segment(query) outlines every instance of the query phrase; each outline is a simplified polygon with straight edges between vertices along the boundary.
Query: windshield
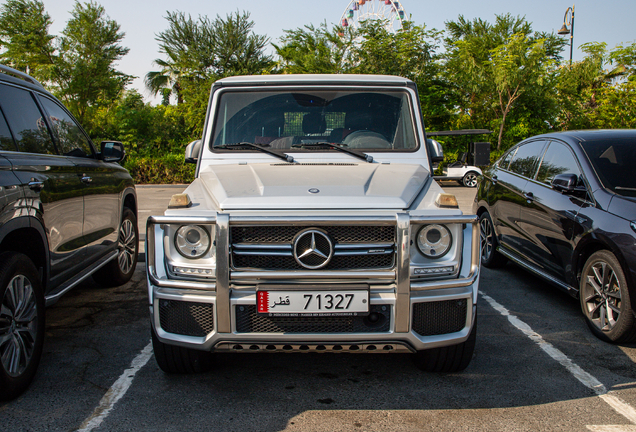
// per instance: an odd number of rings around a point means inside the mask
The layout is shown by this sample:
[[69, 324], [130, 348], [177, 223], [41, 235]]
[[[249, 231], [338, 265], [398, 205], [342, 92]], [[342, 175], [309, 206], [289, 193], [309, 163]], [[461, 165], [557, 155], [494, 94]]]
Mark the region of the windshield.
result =
[[630, 140], [618, 139], [609, 141], [590, 141], [581, 143], [600, 180], [604, 187], [619, 195], [631, 197], [636, 197], [636, 176], [632, 175], [636, 164], [636, 143]]
[[302, 144], [323, 143], [332, 143], [346, 148], [370, 151], [414, 151], [417, 145], [407, 91], [358, 89], [354, 90], [305, 90], [257, 91], [251, 89], [226, 91], [222, 93], [218, 104], [212, 141], [214, 147], [247, 142], [274, 149], [300, 151], [334, 151], [328, 146], [302, 146]]

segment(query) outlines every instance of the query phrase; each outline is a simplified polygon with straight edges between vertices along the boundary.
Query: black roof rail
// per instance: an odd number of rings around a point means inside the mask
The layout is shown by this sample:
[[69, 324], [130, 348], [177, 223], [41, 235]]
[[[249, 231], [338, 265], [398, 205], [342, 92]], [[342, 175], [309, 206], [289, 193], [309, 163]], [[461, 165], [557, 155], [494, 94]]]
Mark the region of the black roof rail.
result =
[[12, 75], [44, 89], [44, 86], [38, 81], [29, 75], [23, 72], [2, 64], [0, 64], [0, 71], [4, 72], [4, 73]]

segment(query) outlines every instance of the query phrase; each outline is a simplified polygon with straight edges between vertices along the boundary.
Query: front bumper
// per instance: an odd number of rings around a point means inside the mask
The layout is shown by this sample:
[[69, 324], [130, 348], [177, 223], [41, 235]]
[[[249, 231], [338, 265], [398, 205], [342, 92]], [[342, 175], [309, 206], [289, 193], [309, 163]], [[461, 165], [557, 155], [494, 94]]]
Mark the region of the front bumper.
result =
[[[317, 272], [306, 271], [272, 272], [230, 272], [228, 228], [230, 224], [276, 223], [271, 217], [233, 217], [220, 213], [213, 217], [152, 217], [148, 219], [146, 242], [148, 284], [152, 324], [159, 340], [164, 343], [209, 351], [234, 351], [253, 352], [264, 351], [409, 352], [460, 343], [467, 339], [474, 324], [479, 276], [479, 229], [476, 216], [451, 216], [443, 218], [399, 213], [393, 217], [345, 218], [281, 218], [280, 222], [291, 224], [389, 224], [397, 226], [396, 265], [392, 270], [358, 272], [345, 271]], [[359, 320], [331, 320], [328, 316], [312, 324], [303, 319], [304, 329], [300, 331], [295, 327], [300, 321], [269, 320], [263, 328], [247, 327], [241, 324], [256, 304], [256, 285], [265, 282], [282, 282], [300, 289], [311, 284], [328, 282], [331, 286], [340, 284], [367, 283], [370, 289], [370, 306], [381, 315], [382, 326]], [[216, 224], [216, 251], [217, 261], [216, 280], [212, 282], [198, 282], [169, 279], [163, 263], [163, 252], [162, 235], [161, 224]], [[410, 223], [462, 223], [462, 258], [457, 278], [434, 280], [411, 279], [409, 265]], [[343, 321], [341, 326], [332, 327], [335, 321]]]

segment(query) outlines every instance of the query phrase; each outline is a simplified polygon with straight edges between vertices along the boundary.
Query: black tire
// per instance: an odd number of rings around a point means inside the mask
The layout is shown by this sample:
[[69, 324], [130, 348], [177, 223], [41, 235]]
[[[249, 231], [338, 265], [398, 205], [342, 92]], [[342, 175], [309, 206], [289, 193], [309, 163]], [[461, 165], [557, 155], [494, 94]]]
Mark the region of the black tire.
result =
[[480, 217], [480, 235], [481, 261], [482, 265], [488, 268], [497, 268], [501, 267], [507, 263], [507, 258], [497, 251], [498, 243], [492, 220], [488, 212], [483, 212]]
[[128, 208], [124, 207], [119, 232], [118, 245], [119, 255], [93, 274], [93, 279], [100, 285], [106, 287], [120, 286], [128, 282], [134, 273], [138, 259], [139, 237], [137, 220], [133, 212]]
[[166, 344], [159, 341], [153, 327], [151, 331], [154, 354], [158, 366], [166, 373], [171, 374], [185, 374], [200, 373], [208, 371], [213, 368], [214, 358], [213, 354], [205, 351], [196, 350], [173, 345]]
[[470, 171], [464, 175], [461, 183], [466, 187], [473, 188], [477, 187], [478, 183], [479, 174], [474, 171]]
[[45, 330], [45, 304], [43, 291], [38, 271], [30, 259], [24, 254], [13, 252], [3, 252], [0, 256], [0, 401], [6, 401], [16, 398], [27, 389], [34, 377], [41, 357]]
[[429, 372], [452, 373], [463, 371], [468, 366], [472, 359], [475, 347], [477, 328], [477, 317], [476, 315], [473, 327], [466, 341], [459, 344], [419, 351], [411, 356], [416, 367], [423, 371]]
[[593, 334], [604, 341], [618, 343], [624, 343], [636, 340], [636, 325], [627, 283], [623, 269], [614, 254], [606, 250], [600, 250], [591, 255], [586, 262], [581, 275], [579, 296], [582, 311]]

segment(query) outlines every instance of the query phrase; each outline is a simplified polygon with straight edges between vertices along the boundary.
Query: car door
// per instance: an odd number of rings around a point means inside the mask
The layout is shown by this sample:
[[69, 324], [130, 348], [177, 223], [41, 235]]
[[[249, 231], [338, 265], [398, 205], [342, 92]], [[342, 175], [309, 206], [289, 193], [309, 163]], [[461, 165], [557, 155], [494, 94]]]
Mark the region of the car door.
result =
[[50, 282], [49, 289], [72, 276], [83, 260], [84, 241], [82, 232], [83, 218], [83, 208], [82, 185], [77, 175], [77, 169], [73, 163], [65, 157], [58, 154], [49, 129], [42, 113], [35, 100], [32, 92], [6, 84], [0, 84], [0, 103], [18, 151], [5, 152], [4, 156], [11, 162], [14, 174], [18, 177], [25, 195], [25, 212], [30, 216], [39, 219], [45, 227], [50, 253]]
[[543, 139], [520, 144], [514, 152], [507, 168], [502, 167], [496, 171], [492, 179], [495, 184], [489, 194], [491, 214], [500, 245], [510, 251], [516, 252], [520, 251], [520, 245], [524, 240], [518, 224], [522, 208], [525, 202], [524, 190], [529, 177], [533, 177], [536, 170], [537, 160], [545, 145]]
[[97, 158], [91, 142], [80, 126], [64, 107], [54, 100], [42, 95], [38, 95], [40, 101], [48, 115], [58, 147], [62, 155], [66, 156], [76, 167], [78, 177], [82, 183], [82, 191], [84, 203], [83, 233], [85, 244], [87, 245], [86, 258], [90, 263], [117, 247], [119, 222], [121, 217], [120, 193], [124, 187], [124, 182], [116, 175], [118, 171], [123, 172], [122, 168], [115, 164], [105, 163]]
[[558, 141], [551, 141], [540, 163], [536, 178], [529, 181], [524, 188], [525, 201], [519, 222], [525, 240], [522, 244], [522, 253], [526, 258], [545, 272], [565, 282], [566, 267], [572, 262], [572, 256], [574, 249], [573, 237], [581, 229], [580, 225], [584, 222], [579, 214], [581, 207], [585, 202], [585, 192], [578, 195], [563, 194], [551, 187], [551, 182], [556, 174], [572, 174], [576, 175], [581, 186], [585, 185], [578, 162], [574, 154], [566, 144]]

